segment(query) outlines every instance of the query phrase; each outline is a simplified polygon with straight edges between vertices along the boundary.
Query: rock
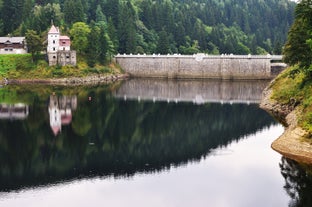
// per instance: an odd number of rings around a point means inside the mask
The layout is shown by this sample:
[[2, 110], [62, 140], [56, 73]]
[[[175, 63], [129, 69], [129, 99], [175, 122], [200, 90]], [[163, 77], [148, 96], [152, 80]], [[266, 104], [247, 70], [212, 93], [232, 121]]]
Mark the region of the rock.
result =
[[296, 107], [298, 104], [295, 100], [291, 101], [291, 105], [282, 105], [275, 101], [271, 99], [272, 89], [266, 88], [263, 93], [263, 98], [260, 104], [260, 107], [265, 110], [269, 113], [279, 121], [286, 127], [285, 131], [278, 139], [273, 142], [271, 146], [274, 150], [278, 152], [284, 156], [302, 163], [312, 164], [312, 147], [311, 143], [306, 140], [307, 135], [308, 137], [308, 132], [298, 126], [298, 118], [297, 114], [301, 113], [300, 108]]

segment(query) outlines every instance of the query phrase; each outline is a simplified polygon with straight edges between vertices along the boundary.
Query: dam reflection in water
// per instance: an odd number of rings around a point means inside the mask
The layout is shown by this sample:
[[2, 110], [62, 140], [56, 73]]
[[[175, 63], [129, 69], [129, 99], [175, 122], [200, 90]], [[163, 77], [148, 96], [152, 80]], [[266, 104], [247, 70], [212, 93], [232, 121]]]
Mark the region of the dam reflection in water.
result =
[[203, 80], [179, 80], [157, 79], [132, 79], [123, 83], [123, 85], [116, 91], [115, 96], [120, 98], [124, 98], [125, 100], [130, 99], [159, 101], [176, 102], [191, 102], [199, 104], [208, 103], [259, 103], [261, 99], [263, 90], [269, 83], [269, 81], [260, 80], [246, 81], [248, 80], [237, 81]]
[[[265, 84], [253, 87], [246, 82], [239, 83], [208, 81], [208, 82], [148, 80], [144, 83], [129, 79], [120, 86], [109, 87], [63, 88], [46, 86], [45, 90], [23, 89], [20, 99], [28, 103], [29, 112], [27, 118], [22, 120], [0, 119], [0, 193], [0, 205], [9, 206], [53, 206], [57, 205], [82, 206], [91, 205], [96, 206], [104, 203], [109, 206], [198, 206], [244, 206], [285, 206], [289, 200], [283, 188], [284, 182], [279, 166], [280, 156], [270, 149], [270, 142], [284, 130], [271, 117], [252, 103], [259, 101]], [[292, 170], [282, 170], [287, 176], [297, 167], [292, 164]], [[203, 101], [199, 102], [193, 100], [199, 94]], [[216, 103], [220, 96], [224, 104]], [[146, 90], [136, 88], [142, 84]], [[288, 166], [283, 162], [282, 169]], [[55, 117], [61, 121], [55, 123]], [[241, 104], [226, 104], [237, 102]], [[244, 90], [248, 95], [243, 95]]]

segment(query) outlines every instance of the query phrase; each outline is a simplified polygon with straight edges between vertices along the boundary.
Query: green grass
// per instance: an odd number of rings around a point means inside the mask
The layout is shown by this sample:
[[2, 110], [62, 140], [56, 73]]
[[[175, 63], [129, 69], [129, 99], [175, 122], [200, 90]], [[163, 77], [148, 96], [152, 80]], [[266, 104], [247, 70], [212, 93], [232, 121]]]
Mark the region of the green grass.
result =
[[273, 90], [272, 98], [277, 101], [281, 104], [288, 105], [296, 105], [296, 107], [299, 107], [302, 112], [299, 116], [298, 125], [308, 131], [311, 136], [312, 134], [312, 81], [305, 77], [304, 73], [299, 73], [294, 76], [292, 75], [294, 70], [296, 70], [298, 66], [294, 66], [289, 68], [279, 75], [271, 86]]
[[88, 67], [88, 66], [84, 60], [84, 58], [77, 58], [81, 59], [77, 64], [77, 66], [64, 66], [62, 67], [58, 66], [54, 66], [50, 67], [46, 61], [44, 55], [40, 56], [39, 60], [34, 63], [31, 58], [30, 54], [17, 55], [0, 55], [0, 79], [6, 78], [11, 79], [48, 79], [53, 78], [76, 77], [83, 77], [91, 75], [106, 74], [108, 75], [113, 74], [118, 74], [122, 73], [120, 68], [113, 64], [102, 66], [104, 65], [96, 65], [92, 68]]
[[33, 65], [31, 59], [31, 55], [29, 54], [21, 54], [19, 55], [0, 55], [0, 76], [2, 77], [7, 76], [10, 70], [18, 70], [22, 68], [23, 67], [27, 69], [31, 66]]

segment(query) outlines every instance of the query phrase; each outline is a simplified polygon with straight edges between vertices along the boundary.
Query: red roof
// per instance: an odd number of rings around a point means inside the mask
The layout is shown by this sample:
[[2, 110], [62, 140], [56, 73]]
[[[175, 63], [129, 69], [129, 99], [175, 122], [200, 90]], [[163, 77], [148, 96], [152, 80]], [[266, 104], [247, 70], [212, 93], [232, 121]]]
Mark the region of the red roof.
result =
[[58, 28], [53, 25], [52, 25], [48, 33], [51, 34], [59, 34], [59, 32]]
[[60, 36], [60, 38], [58, 39], [63, 40], [69, 40], [71, 39], [67, 36]]

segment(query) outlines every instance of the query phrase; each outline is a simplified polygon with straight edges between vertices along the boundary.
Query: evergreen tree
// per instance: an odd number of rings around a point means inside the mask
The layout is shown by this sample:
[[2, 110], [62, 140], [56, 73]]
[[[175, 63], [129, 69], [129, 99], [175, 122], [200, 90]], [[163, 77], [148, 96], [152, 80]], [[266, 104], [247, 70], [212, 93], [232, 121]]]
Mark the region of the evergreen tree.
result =
[[112, 18], [110, 18], [108, 19], [107, 28], [107, 35], [112, 43], [115, 49], [113, 50], [116, 50], [119, 46], [119, 42], [116, 28], [115, 28]]
[[22, 6], [20, 0], [3, 0], [2, 9], [0, 14], [2, 19], [6, 21], [3, 21], [3, 32], [6, 34], [12, 33], [18, 26], [21, 22], [22, 20], [21, 16]]
[[86, 19], [86, 14], [85, 16], [83, 5], [81, 0], [65, 0], [64, 3], [64, 11], [65, 21], [69, 26], [76, 22], [84, 22]]
[[159, 38], [157, 46], [156, 52], [162, 54], [166, 54], [170, 53], [169, 47], [170, 48], [169, 44], [169, 40], [167, 32], [163, 30], [159, 34]]
[[97, 22], [104, 21], [106, 22], [106, 18], [102, 11], [102, 9], [100, 5], [97, 5], [96, 12], [96, 17], [95, 21]]
[[137, 16], [134, 8], [130, 0], [121, 5], [120, 15], [119, 20], [118, 29], [119, 35], [118, 33], [119, 41], [119, 47], [118, 51], [122, 53], [131, 53], [135, 52], [136, 45], [137, 43], [136, 34], [136, 26], [135, 24], [137, 20]]
[[[271, 51], [276, 52], [277, 46], [286, 42], [286, 34], [293, 21], [293, 11], [296, 4], [288, 0], [268, 0], [264, 1], [254, 0], [225, 0], [219, 1], [211, 0], [207, 1], [199, 0], [147, 0], [141, 1], [133, 0], [37, 0], [0, 0], [0, 35], [24, 35], [27, 29], [36, 31], [41, 34], [49, 28], [52, 18], [56, 25], [60, 26], [65, 33], [77, 22], [84, 22], [90, 25], [92, 21], [98, 22], [105, 22], [107, 28], [105, 33], [114, 51], [122, 53], [135, 53], [139, 52], [152, 53], [157, 51], [159, 37], [162, 31], [166, 32], [168, 41], [169, 52], [178, 52], [177, 48], [183, 52], [187, 48], [191, 50], [194, 43], [198, 41], [199, 51], [206, 52], [237, 53], [241, 54], [248, 51], [252, 53]], [[310, 0], [302, 0], [298, 6], [296, 15], [305, 21], [304, 26], [311, 24], [311, 15], [308, 7], [303, 6], [309, 4]], [[308, 34], [306, 38], [301, 44], [309, 47], [307, 40], [311, 39]]]
[[301, 70], [305, 72], [310, 76], [312, 75], [312, 68], [310, 67], [312, 63], [312, 49], [309, 44], [309, 41], [312, 37], [312, 0], [303, 0], [296, 6], [296, 17], [295, 21], [290, 30], [288, 35], [288, 39], [286, 43], [283, 51], [284, 57], [285, 62], [291, 65], [299, 64]]
[[88, 45], [86, 49], [87, 60], [87, 64], [91, 67], [94, 67], [96, 63], [99, 58], [101, 51], [100, 45], [101, 31], [99, 27], [93, 22], [91, 23], [90, 31], [88, 35]]

